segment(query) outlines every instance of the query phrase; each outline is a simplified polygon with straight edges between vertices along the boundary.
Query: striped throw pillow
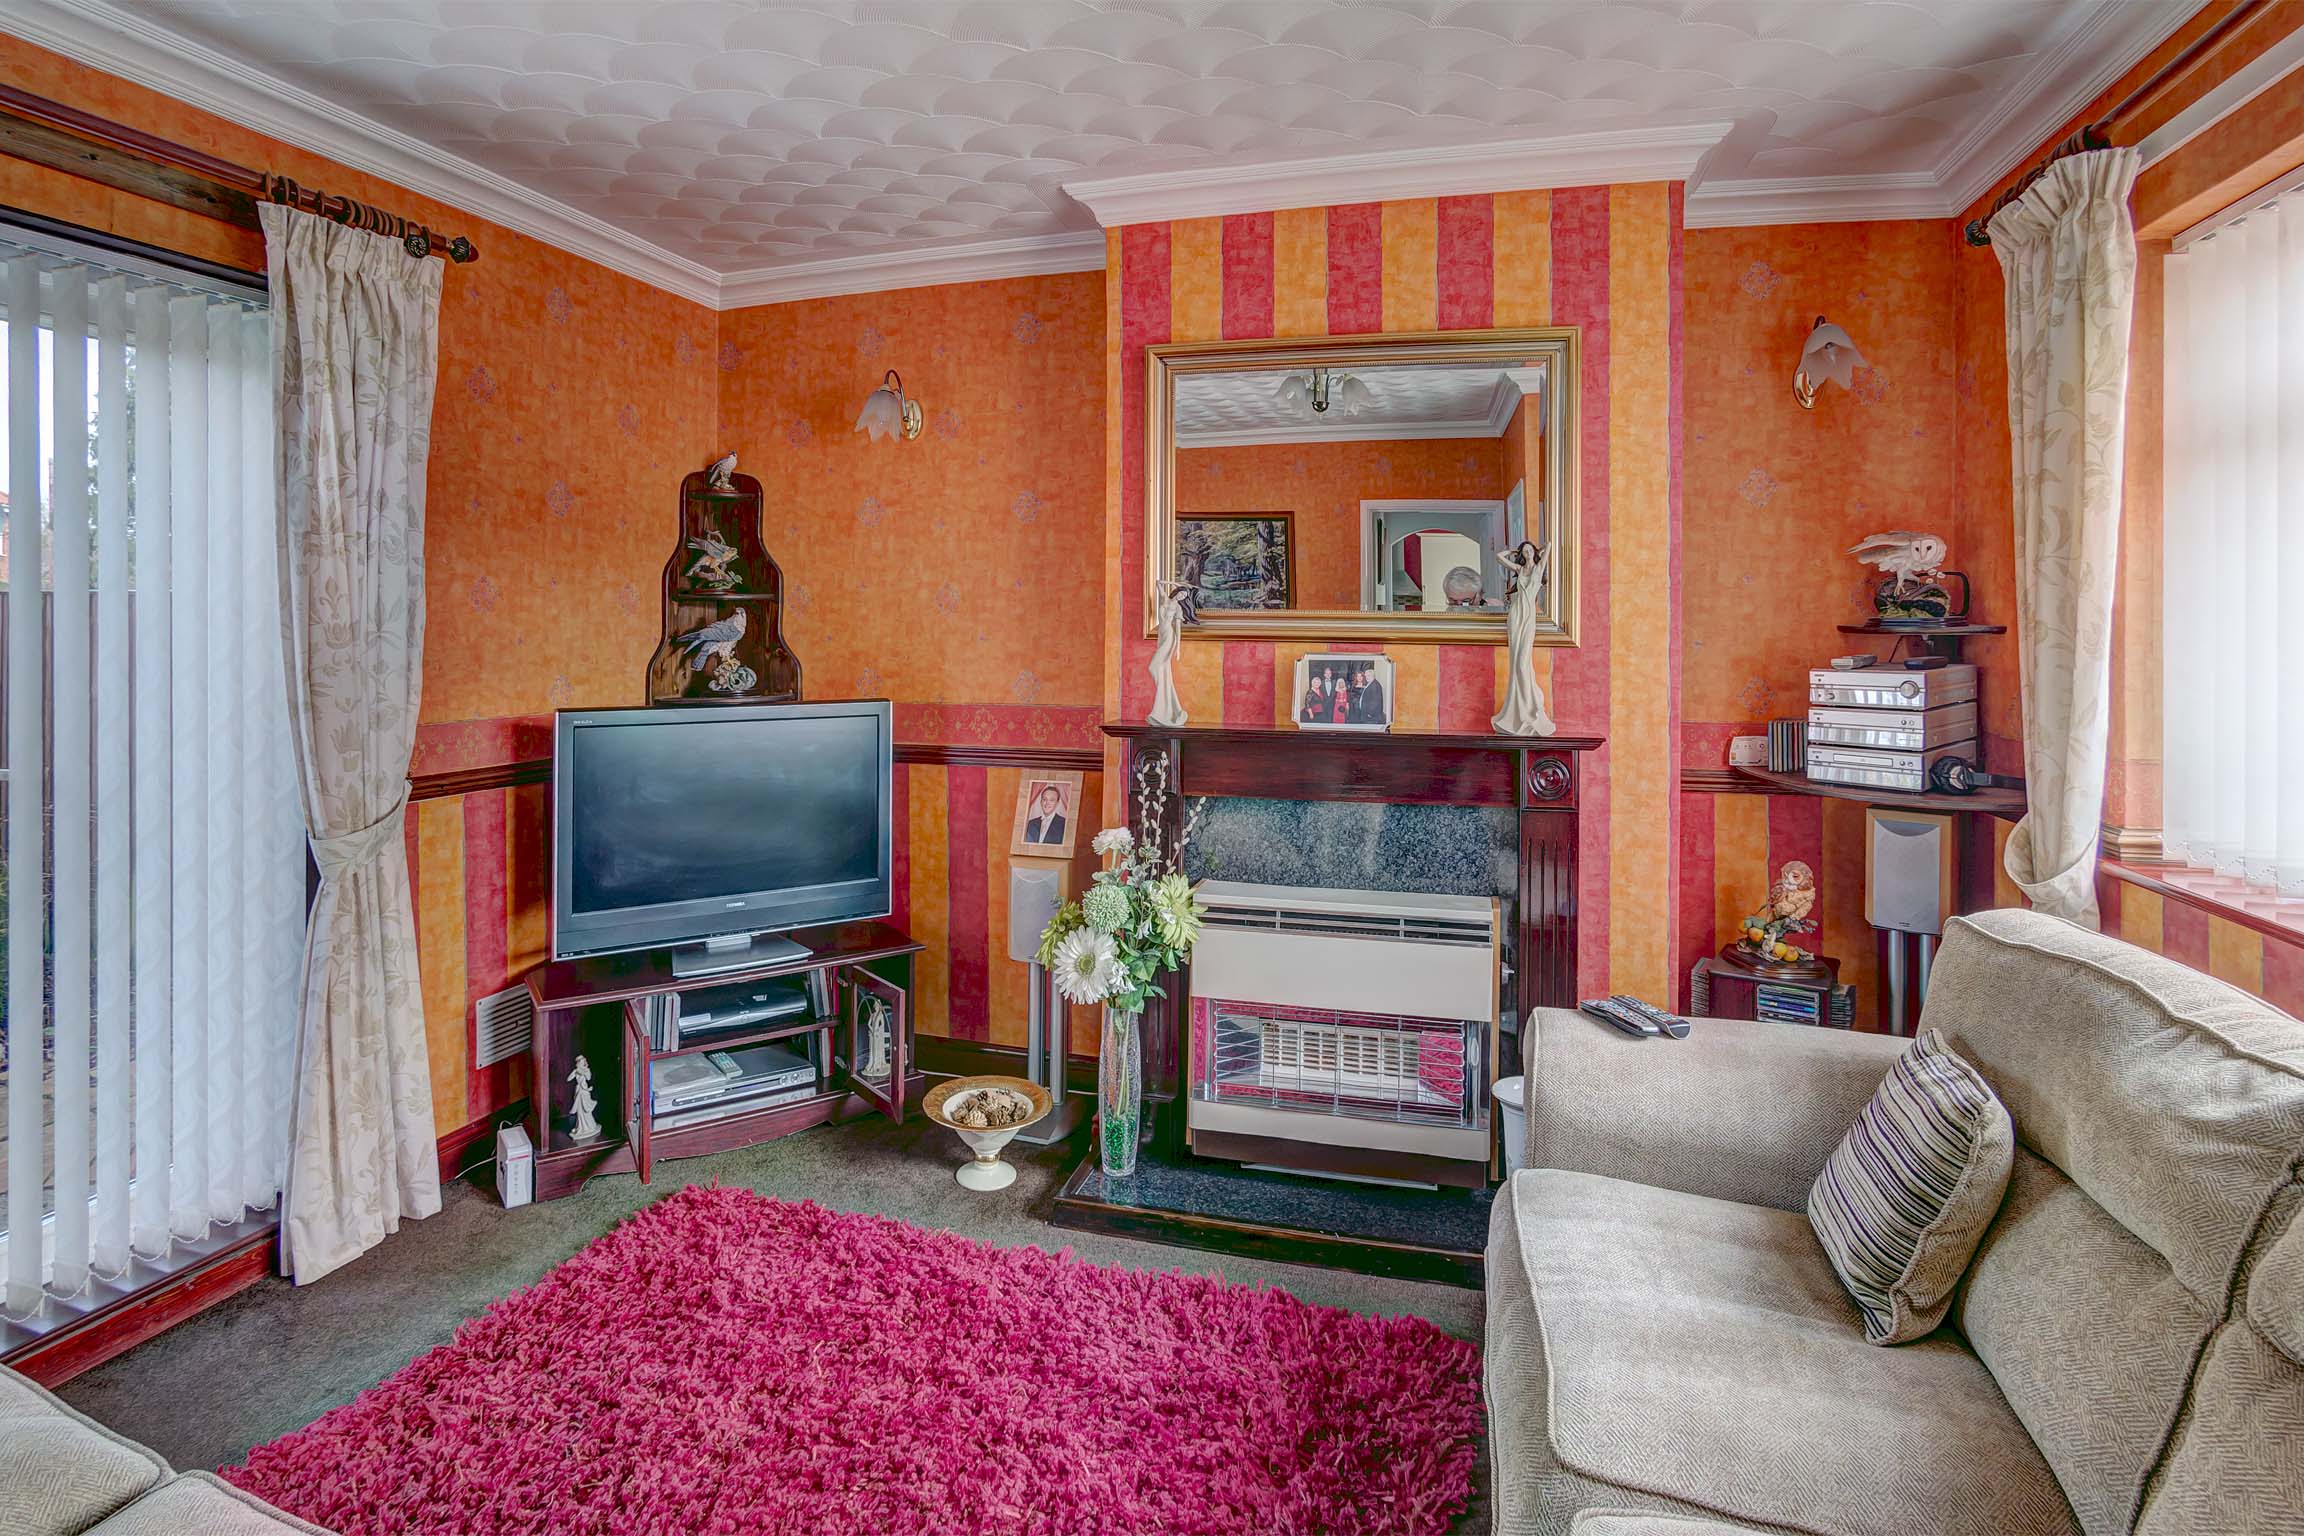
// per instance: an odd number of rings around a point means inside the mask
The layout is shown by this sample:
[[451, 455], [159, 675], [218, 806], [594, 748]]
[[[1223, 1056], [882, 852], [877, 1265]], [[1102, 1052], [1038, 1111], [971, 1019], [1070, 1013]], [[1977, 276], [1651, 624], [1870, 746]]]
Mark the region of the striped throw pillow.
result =
[[2005, 1108], [1976, 1069], [1952, 1051], [1937, 1031], [1925, 1031], [1896, 1063], [1856, 1123], [1833, 1153], [1811, 1189], [1807, 1214], [1831, 1262], [1862, 1313], [1866, 1340], [1886, 1346], [1924, 1337], [1940, 1323], [1983, 1233], [1998, 1210], [2011, 1171], [2014, 1146], [2013, 1125]]

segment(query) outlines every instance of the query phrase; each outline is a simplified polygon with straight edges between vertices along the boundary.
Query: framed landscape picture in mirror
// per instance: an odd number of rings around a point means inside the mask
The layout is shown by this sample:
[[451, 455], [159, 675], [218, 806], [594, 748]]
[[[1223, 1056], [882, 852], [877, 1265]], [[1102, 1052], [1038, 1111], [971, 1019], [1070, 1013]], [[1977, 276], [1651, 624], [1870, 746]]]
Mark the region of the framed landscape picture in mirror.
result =
[[1294, 607], [1294, 516], [1292, 512], [1200, 512], [1179, 513], [1177, 525], [1176, 579], [1195, 589], [1199, 613], [1284, 610]]
[[1199, 601], [1185, 638], [1388, 639], [1504, 643], [1509, 575], [1502, 556], [1528, 540], [1541, 554], [1535, 645], [1577, 643], [1577, 330], [1547, 328], [1180, 344], [1148, 347], [1146, 560], [1142, 576], [1146, 634], [1152, 633], [1158, 584], [1173, 581], [1192, 588]]

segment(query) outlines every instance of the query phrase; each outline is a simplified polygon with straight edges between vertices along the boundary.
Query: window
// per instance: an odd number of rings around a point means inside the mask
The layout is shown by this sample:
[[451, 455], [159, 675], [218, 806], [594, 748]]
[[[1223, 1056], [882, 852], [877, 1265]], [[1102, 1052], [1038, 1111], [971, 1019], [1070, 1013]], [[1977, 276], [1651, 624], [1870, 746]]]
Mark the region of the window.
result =
[[269, 317], [260, 291], [205, 282], [157, 265], [0, 225], [0, 399], [8, 422], [0, 469], [7, 500], [1, 550], [6, 882], [0, 905], [5, 971], [5, 1312], [22, 1319], [106, 1276], [273, 1202], [283, 1161], [303, 918], [304, 849], [283, 684], [274, 524]]
[[2304, 192], [2293, 192], [2209, 220], [2167, 263], [2164, 584], [2164, 851], [2171, 860], [2304, 897], [2304, 656], [2296, 632], [2304, 617]]

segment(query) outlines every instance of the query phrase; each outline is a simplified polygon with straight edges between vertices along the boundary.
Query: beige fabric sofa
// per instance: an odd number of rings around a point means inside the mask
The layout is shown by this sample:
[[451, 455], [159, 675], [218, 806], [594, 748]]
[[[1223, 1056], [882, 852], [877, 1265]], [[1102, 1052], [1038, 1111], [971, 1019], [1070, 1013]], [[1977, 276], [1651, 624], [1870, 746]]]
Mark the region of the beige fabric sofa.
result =
[[1685, 1041], [1632, 1041], [1571, 1011], [1540, 1010], [1529, 1024], [1528, 1168], [1498, 1194], [1487, 1253], [1487, 1379], [1498, 1536], [1711, 1536], [1740, 1529], [1833, 1536], [2263, 1536], [2304, 1530], [2304, 1025], [2228, 985], [2139, 949], [2028, 911], [1955, 920], [1937, 958], [1924, 1020], [1985, 1074], [2012, 1113], [2020, 1145], [2007, 1196], [1943, 1329], [1901, 1348], [1871, 1346], [1803, 1214], [1810, 1183], [1906, 1042], [1789, 1026], [1706, 1019]]
[[287, 1515], [205, 1472], [175, 1474], [158, 1455], [81, 1415], [23, 1376], [0, 1366], [0, 1536], [278, 1536], [282, 1533], [332, 1536], [321, 1528]]

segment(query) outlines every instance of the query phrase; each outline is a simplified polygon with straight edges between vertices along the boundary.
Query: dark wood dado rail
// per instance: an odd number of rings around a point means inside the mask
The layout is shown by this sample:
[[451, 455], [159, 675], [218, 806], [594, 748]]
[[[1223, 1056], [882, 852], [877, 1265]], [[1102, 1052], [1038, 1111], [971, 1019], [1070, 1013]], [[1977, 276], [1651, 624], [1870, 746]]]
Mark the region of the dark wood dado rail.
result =
[[[1103, 768], [1102, 754], [1096, 749], [898, 742], [892, 751], [896, 763], [939, 766], [974, 766], [1098, 772]], [[552, 765], [549, 755], [483, 766], [413, 774], [409, 778], [411, 800], [440, 799], [550, 781]]]

